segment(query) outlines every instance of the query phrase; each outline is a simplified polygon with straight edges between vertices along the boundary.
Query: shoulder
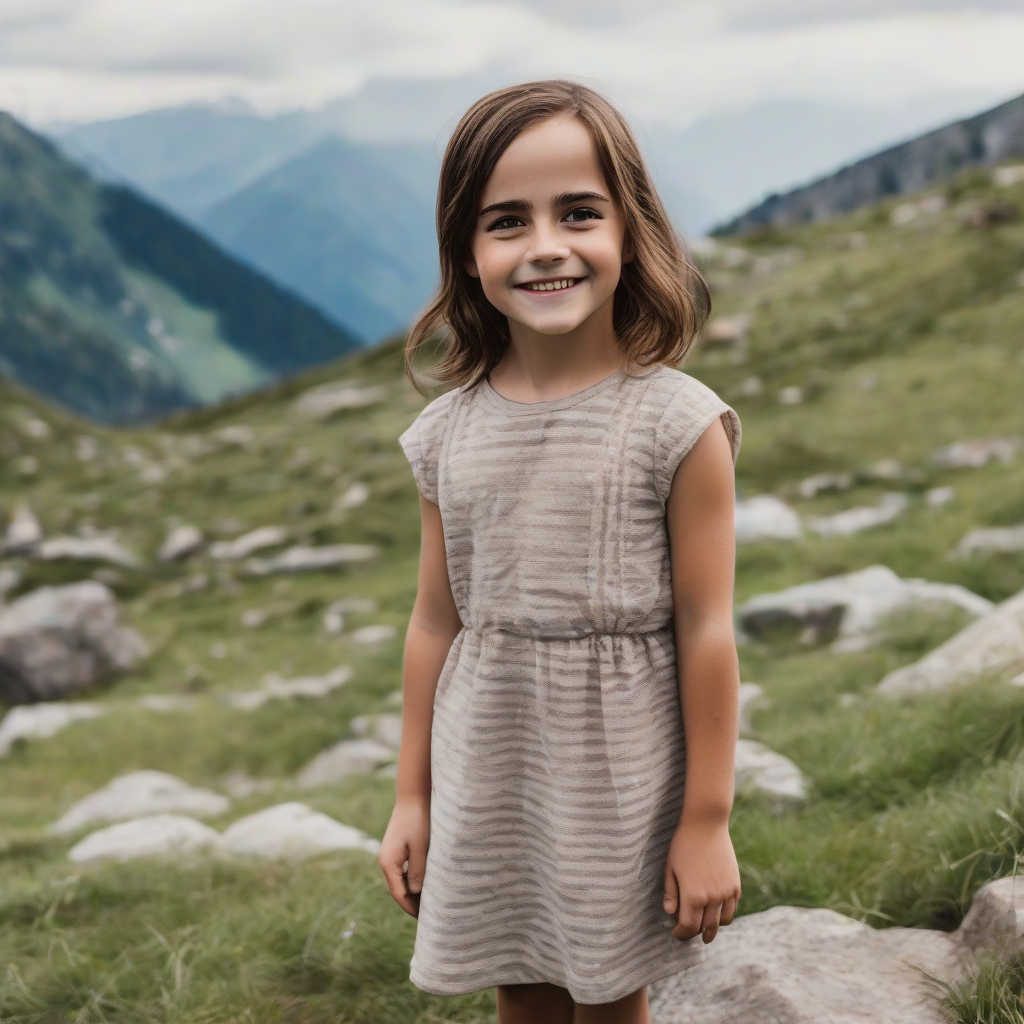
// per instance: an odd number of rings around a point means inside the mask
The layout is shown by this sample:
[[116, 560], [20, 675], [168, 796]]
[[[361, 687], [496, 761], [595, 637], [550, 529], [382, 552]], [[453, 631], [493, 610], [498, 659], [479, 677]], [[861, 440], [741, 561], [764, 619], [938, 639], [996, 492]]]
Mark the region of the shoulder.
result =
[[426, 444], [438, 438], [443, 431], [451, 410], [462, 392], [463, 388], [454, 388], [430, 402], [419, 414], [413, 422], [399, 438], [402, 447], [408, 450], [410, 446]]
[[640, 379], [649, 381], [647, 392], [647, 401], [653, 408], [662, 413], [671, 408], [676, 412], [683, 412], [687, 410], [698, 416], [706, 411], [725, 409], [729, 408], [712, 389], [695, 378], [679, 370], [665, 366], [658, 366]]

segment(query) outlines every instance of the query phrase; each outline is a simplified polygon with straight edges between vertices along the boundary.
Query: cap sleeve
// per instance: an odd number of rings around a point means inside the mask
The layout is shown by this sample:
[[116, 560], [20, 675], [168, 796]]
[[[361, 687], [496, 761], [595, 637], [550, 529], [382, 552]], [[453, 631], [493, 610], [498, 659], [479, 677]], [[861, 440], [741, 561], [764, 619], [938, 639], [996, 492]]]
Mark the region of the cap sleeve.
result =
[[741, 440], [741, 427], [738, 415], [709, 388], [693, 378], [682, 374], [683, 382], [667, 405], [657, 427], [655, 446], [655, 480], [657, 492], [662, 502], [667, 501], [676, 470], [682, 460], [708, 427], [717, 419], [722, 419], [730, 445], [734, 464], [738, 456]]
[[449, 392], [428, 405], [411, 425], [399, 438], [399, 443], [410, 464], [415, 482], [421, 495], [434, 504], [438, 504], [438, 463], [450, 406], [455, 392]]

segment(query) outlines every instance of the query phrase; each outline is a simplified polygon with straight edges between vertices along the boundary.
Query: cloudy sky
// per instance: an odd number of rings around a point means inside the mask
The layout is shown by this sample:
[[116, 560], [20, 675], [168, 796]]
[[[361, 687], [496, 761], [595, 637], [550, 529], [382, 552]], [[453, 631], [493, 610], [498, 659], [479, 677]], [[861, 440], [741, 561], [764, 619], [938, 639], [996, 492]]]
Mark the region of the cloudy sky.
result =
[[33, 123], [94, 120], [189, 102], [241, 97], [265, 112], [318, 105], [380, 79], [444, 79], [478, 74], [510, 79], [561, 73], [584, 77], [606, 88], [636, 116], [683, 126], [700, 117], [783, 99], [889, 108], [895, 105], [934, 111], [936, 117], [966, 112], [1024, 91], [1024, 0], [610, 0], [275, 0], [0, 0], [0, 106]]

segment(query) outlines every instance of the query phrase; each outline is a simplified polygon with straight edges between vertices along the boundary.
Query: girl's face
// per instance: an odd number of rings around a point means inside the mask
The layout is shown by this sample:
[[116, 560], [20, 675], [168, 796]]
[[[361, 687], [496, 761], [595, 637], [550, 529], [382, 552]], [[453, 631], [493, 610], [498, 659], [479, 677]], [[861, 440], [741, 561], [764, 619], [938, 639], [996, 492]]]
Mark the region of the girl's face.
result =
[[519, 135], [502, 155], [484, 189], [465, 269], [480, 280], [485, 296], [511, 322], [548, 336], [570, 333], [600, 310], [610, 313], [623, 262], [632, 257], [625, 250], [625, 220], [606, 183], [592, 137], [586, 127], [572, 115], [558, 115]]

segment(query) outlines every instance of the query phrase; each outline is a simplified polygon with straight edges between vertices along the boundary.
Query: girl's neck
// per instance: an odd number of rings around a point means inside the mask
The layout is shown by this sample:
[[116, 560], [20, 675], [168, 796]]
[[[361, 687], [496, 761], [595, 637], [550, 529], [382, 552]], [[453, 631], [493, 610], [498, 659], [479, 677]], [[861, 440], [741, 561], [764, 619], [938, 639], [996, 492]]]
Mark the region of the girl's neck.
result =
[[490, 384], [503, 398], [522, 403], [553, 401], [575, 394], [610, 376], [625, 365], [627, 360], [614, 332], [610, 304], [608, 310], [600, 310], [573, 331], [559, 335], [540, 334], [510, 320], [510, 344], [502, 359], [489, 375]]

